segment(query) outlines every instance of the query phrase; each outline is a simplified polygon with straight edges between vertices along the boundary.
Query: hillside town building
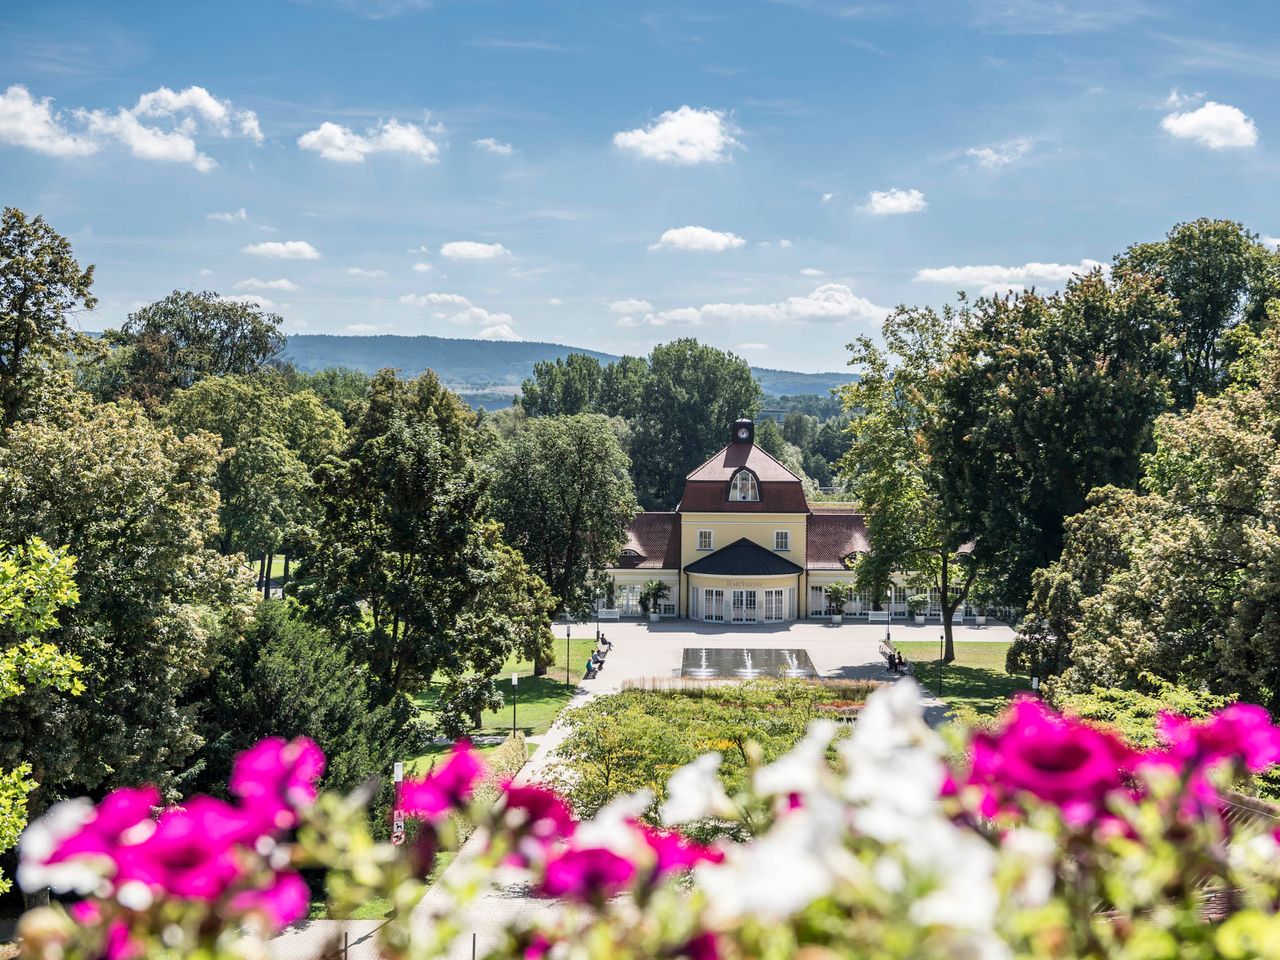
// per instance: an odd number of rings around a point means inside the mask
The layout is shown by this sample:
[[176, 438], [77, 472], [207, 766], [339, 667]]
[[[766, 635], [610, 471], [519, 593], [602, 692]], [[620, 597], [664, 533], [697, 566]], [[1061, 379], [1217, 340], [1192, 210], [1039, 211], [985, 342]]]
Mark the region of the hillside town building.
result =
[[[683, 497], [674, 511], [644, 511], [628, 526], [626, 542], [614, 567], [608, 570], [615, 582], [615, 605], [622, 615], [638, 615], [641, 590], [646, 582], [656, 579], [668, 585], [669, 596], [656, 607], [659, 614], [717, 623], [780, 623], [833, 613], [825, 589], [836, 580], [851, 583], [853, 561], [869, 549], [864, 519], [853, 503], [808, 502], [801, 479], [754, 442], [754, 422], [744, 419], [734, 423], [729, 444], [686, 476]], [[844, 614], [879, 619], [907, 616], [907, 579], [895, 576], [889, 595], [877, 607], [867, 595], [855, 594], [843, 607]], [[930, 596], [932, 612], [938, 611], [936, 591]]]

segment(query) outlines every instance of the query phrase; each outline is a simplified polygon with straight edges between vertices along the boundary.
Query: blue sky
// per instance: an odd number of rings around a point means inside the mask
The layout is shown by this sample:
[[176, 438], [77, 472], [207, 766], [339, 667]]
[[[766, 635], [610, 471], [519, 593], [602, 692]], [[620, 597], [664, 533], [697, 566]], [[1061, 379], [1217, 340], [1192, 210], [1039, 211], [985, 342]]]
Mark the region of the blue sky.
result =
[[875, 329], [886, 308], [1016, 285], [1055, 288], [1073, 270], [1201, 214], [1239, 219], [1264, 236], [1280, 235], [1278, 13], [1271, 2], [943, 0], [668, 3], [351, 0], [198, 4], [43, 0], [0, 10], [0, 202], [43, 214], [97, 270], [98, 310], [81, 324], [100, 329], [175, 288], [213, 289], [227, 296], [257, 297], [286, 319], [289, 332], [370, 332], [557, 341], [614, 352], [645, 353], [654, 343], [688, 334], [738, 352], [758, 365], [804, 370], [839, 369], [852, 337]]

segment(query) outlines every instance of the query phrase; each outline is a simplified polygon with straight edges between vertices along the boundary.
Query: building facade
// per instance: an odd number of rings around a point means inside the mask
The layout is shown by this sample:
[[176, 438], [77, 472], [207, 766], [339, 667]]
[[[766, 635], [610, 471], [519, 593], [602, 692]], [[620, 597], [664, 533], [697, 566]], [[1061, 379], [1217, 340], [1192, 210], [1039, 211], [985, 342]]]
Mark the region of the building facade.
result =
[[[869, 549], [864, 518], [851, 503], [808, 502], [800, 479], [754, 442], [754, 423], [748, 419], [735, 422], [729, 444], [687, 476], [681, 501], [673, 512], [646, 511], [637, 516], [627, 530], [627, 539], [615, 566], [608, 571], [616, 583], [615, 605], [623, 615], [638, 615], [640, 591], [650, 579], [667, 584], [669, 596], [658, 605], [658, 613], [716, 623], [781, 623], [835, 612], [827, 602], [826, 587], [837, 580], [851, 582], [853, 560]], [[876, 615], [871, 614], [870, 598], [855, 595], [842, 611], [855, 616], [906, 616], [908, 592], [904, 578], [895, 578], [888, 601]]]

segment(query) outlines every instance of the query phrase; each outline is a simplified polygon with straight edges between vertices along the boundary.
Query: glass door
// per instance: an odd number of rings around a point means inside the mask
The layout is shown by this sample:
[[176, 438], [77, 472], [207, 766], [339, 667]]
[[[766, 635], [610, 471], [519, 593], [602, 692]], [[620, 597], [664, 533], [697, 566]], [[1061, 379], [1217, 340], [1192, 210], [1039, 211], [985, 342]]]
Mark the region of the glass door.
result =
[[764, 591], [764, 618], [766, 622], [778, 622], [784, 619], [783, 598], [783, 589], [771, 589]]
[[757, 622], [759, 618], [759, 612], [757, 604], [758, 598], [758, 592], [753, 590], [749, 590], [745, 592], [745, 622]]
[[705, 608], [704, 620], [714, 622], [724, 622], [724, 591], [719, 589], [706, 589], [704, 592]]
[[747, 591], [741, 590], [734, 590], [732, 593], [732, 622], [745, 622], [746, 616], [746, 597]]

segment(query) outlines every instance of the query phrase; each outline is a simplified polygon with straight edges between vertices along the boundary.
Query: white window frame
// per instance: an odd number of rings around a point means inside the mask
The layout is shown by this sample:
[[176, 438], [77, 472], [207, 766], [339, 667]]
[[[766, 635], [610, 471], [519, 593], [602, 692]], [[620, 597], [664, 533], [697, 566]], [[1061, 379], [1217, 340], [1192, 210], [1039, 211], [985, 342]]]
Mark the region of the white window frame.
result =
[[790, 538], [790, 530], [775, 530], [775, 543], [774, 548], [775, 552], [789, 552]]
[[[714, 549], [714, 535], [713, 530], [707, 529], [701, 529], [697, 531], [697, 549], [700, 551], [709, 551]], [[704, 547], [704, 534], [706, 544]]]
[[747, 468], [741, 468], [733, 476], [730, 481], [729, 500], [733, 502], [758, 502], [760, 498], [756, 477]]

